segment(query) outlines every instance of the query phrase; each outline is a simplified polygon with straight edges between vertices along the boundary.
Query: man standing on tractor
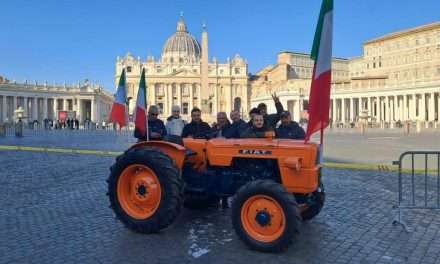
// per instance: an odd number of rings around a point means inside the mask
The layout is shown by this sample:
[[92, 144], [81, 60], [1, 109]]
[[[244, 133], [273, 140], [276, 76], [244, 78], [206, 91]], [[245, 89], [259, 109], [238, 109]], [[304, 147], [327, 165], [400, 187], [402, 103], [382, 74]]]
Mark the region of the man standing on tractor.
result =
[[217, 122], [213, 124], [213, 128], [212, 126], [211, 131], [210, 137], [213, 138], [230, 138], [230, 136], [228, 133], [229, 129], [231, 125], [229, 121], [225, 112], [218, 112], [217, 115]]
[[273, 101], [274, 101], [277, 112], [278, 113], [272, 114], [267, 114], [267, 107], [265, 103], [260, 103], [257, 108], [259, 109], [264, 118], [265, 125], [270, 128], [275, 129], [277, 124], [280, 119], [280, 115], [284, 110], [282, 105], [279, 99], [276, 94], [275, 92], [272, 96]]
[[[159, 110], [158, 110], [157, 106], [153, 105], [152, 104], [149, 108], [148, 113], [148, 127], [149, 139], [152, 140], [160, 140], [164, 138], [167, 134], [167, 132], [164, 124], [162, 120], [158, 119]], [[134, 134], [136, 135], [134, 136], [140, 140], [147, 140], [146, 135], [144, 136]]]
[[242, 138], [264, 138], [267, 131], [271, 131], [272, 129], [267, 127], [264, 122], [264, 118], [262, 114], [254, 114], [252, 120], [252, 126], [247, 128], [240, 136]]
[[199, 108], [195, 107], [191, 110], [191, 122], [184, 127], [182, 133], [182, 138], [206, 138], [209, 134], [211, 129], [208, 123], [202, 121], [201, 116], [201, 111]]
[[285, 111], [280, 114], [281, 119], [281, 123], [279, 127], [276, 130], [276, 138], [297, 139], [304, 139], [305, 137], [305, 132], [303, 128], [296, 122], [292, 121], [290, 112], [286, 111]]
[[226, 138], [240, 138], [240, 134], [246, 130], [249, 126], [246, 122], [242, 120], [239, 111], [235, 110], [234, 110], [230, 112], [230, 117], [232, 121], [232, 124], [228, 129], [226, 133]]
[[172, 114], [169, 118], [168, 116], [166, 126], [167, 134], [170, 135], [181, 136], [183, 129], [187, 122], [183, 120], [180, 115], [180, 107], [176, 105], [172, 107]]

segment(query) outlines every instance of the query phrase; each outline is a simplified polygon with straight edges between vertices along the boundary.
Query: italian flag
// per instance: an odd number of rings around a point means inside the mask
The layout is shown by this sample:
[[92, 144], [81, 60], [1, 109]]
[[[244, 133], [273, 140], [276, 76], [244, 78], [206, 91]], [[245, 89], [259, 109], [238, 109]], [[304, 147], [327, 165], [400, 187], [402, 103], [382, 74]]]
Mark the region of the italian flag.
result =
[[321, 7], [319, 18], [315, 34], [311, 55], [311, 57], [314, 61], [314, 67], [309, 100], [309, 119], [305, 141], [308, 142], [312, 134], [317, 131], [321, 131], [321, 145], [323, 140], [323, 129], [328, 126], [329, 122], [330, 95], [331, 85], [331, 70], [332, 48], [333, 15], [333, 0], [323, 0]]
[[135, 127], [134, 136], [137, 138], [142, 138], [147, 137], [147, 141], [148, 140], [147, 129], [148, 123], [147, 125], [146, 100], [146, 88], [145, 73], [145, 69], [142, 70], [142, 71], [137, 98], [135, 112]]
[[120, 128], [124, 127], [127, 123], [127, 113], [126, 100], [127, 102], [126, 93], [126, 84], [125, 69], [123, 69], [120, 78], [118, 85], [117, 91], [115, 95], [115, 100], [113, 103], [110, 116], [110, 120], [115, 123], [119, 124]]

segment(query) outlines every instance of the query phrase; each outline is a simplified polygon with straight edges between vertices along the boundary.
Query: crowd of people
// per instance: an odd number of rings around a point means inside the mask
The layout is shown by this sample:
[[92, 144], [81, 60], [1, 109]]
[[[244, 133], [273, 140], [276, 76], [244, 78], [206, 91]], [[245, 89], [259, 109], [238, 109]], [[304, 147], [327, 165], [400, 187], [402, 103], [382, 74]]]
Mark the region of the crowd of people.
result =
[[[249, 113], [250, 121], [246, 123], [241, 117], [239, 111], [231, 111], [229, 116], [230, 120], [225, 112], [218, 112], [216, 122], [210, 125], [202, 120], [202, 113], [200, 109], [196, 107], [191, 110], [191, 122], [187, 123], [180, 115], [180, 106], [172, 106], [172, 115], [166, 119], [166, 124], [158, 118], [159, 114], [159, 110], [157, 106], [153, 105], [149, 107], [148, 114], [148, 125], [149, 139], [156, 140], [164, 139], [168, 136], [178, 136], [184, 138], [203, 138], [207, 139], [214, 138], [264, 138], [268, 132], [272, 131], [276, 138], [304, 139], [305, 135], [304, 129], [296, 122], [292, 120], [290, 112], [284, 110], [279, 98], [275, 95], [272, 96], [277, 112], [272, 114], [267, 114], [267, 107], [264, 103], [260, 103], [256, 108], [252, 108]], [[146, 140], [145, 136], [134, 135], [141, 140]]]

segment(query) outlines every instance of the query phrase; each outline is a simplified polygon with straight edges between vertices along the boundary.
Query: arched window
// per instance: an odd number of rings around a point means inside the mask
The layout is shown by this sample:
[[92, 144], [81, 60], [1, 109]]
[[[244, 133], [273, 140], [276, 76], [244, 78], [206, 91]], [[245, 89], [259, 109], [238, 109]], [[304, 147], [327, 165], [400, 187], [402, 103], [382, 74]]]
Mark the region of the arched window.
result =
[[234, 99], [234, 110], [236, 111], [240, 111], [241, 107], [241, 98], [237, 97]]

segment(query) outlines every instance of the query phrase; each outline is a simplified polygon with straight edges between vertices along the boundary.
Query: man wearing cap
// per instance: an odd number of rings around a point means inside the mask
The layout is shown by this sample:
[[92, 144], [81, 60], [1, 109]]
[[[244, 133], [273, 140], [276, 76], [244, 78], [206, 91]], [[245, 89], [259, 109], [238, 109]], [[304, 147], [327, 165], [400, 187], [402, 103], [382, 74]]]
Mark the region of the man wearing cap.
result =
[[[148, 125], [149, 139], [152, 140], [160, 140], [164, 138], [167, 134], [167, 132], [164, 124], [162, 120], [158, 119], [159, 111], [157, 106], [153, 105], [152, 104], [149, 108], [148, 113]], [[136, 130], [135, 132], [135, 137], [139, 139], [140, 140], [146, 140], [146, 134], [145, 136], [137, 134], [136, 135]]]
[[187, 122], [182, 119], [180, 115], [180, 107], [176, 105], [172, 107], [172, 114], [169, 118], [168, 116], [166, 126], [167, 134], [170, 135], [181, 136], [182, 134], [183, 129]]
[[272, 114], [267, 114], [267, 107], [265, 103], [260, 103], [257, 107], [260, 111], [260, 112], [263, 116], [264, 117], [265, 125], [270, 128], [275, 129], [276, 125], [280, 119], [280, 115], [284, 110], [282, 105], [279, 99], [276, 94], [275, 92], [272, 96], [273, 101], [274, 101], [277, 112], [278, 113]]
[[298, 123], [294, 121], [292, 121], [291, 117], [290, 112], [287, 111], [283, 111], [280, 115], [281, 122], [280, 126], [276, 129], [276, 137], [278, 138], [295, 139], [304, 139], [305, 137], [305, 132], [302, 127], [300, 127]]

